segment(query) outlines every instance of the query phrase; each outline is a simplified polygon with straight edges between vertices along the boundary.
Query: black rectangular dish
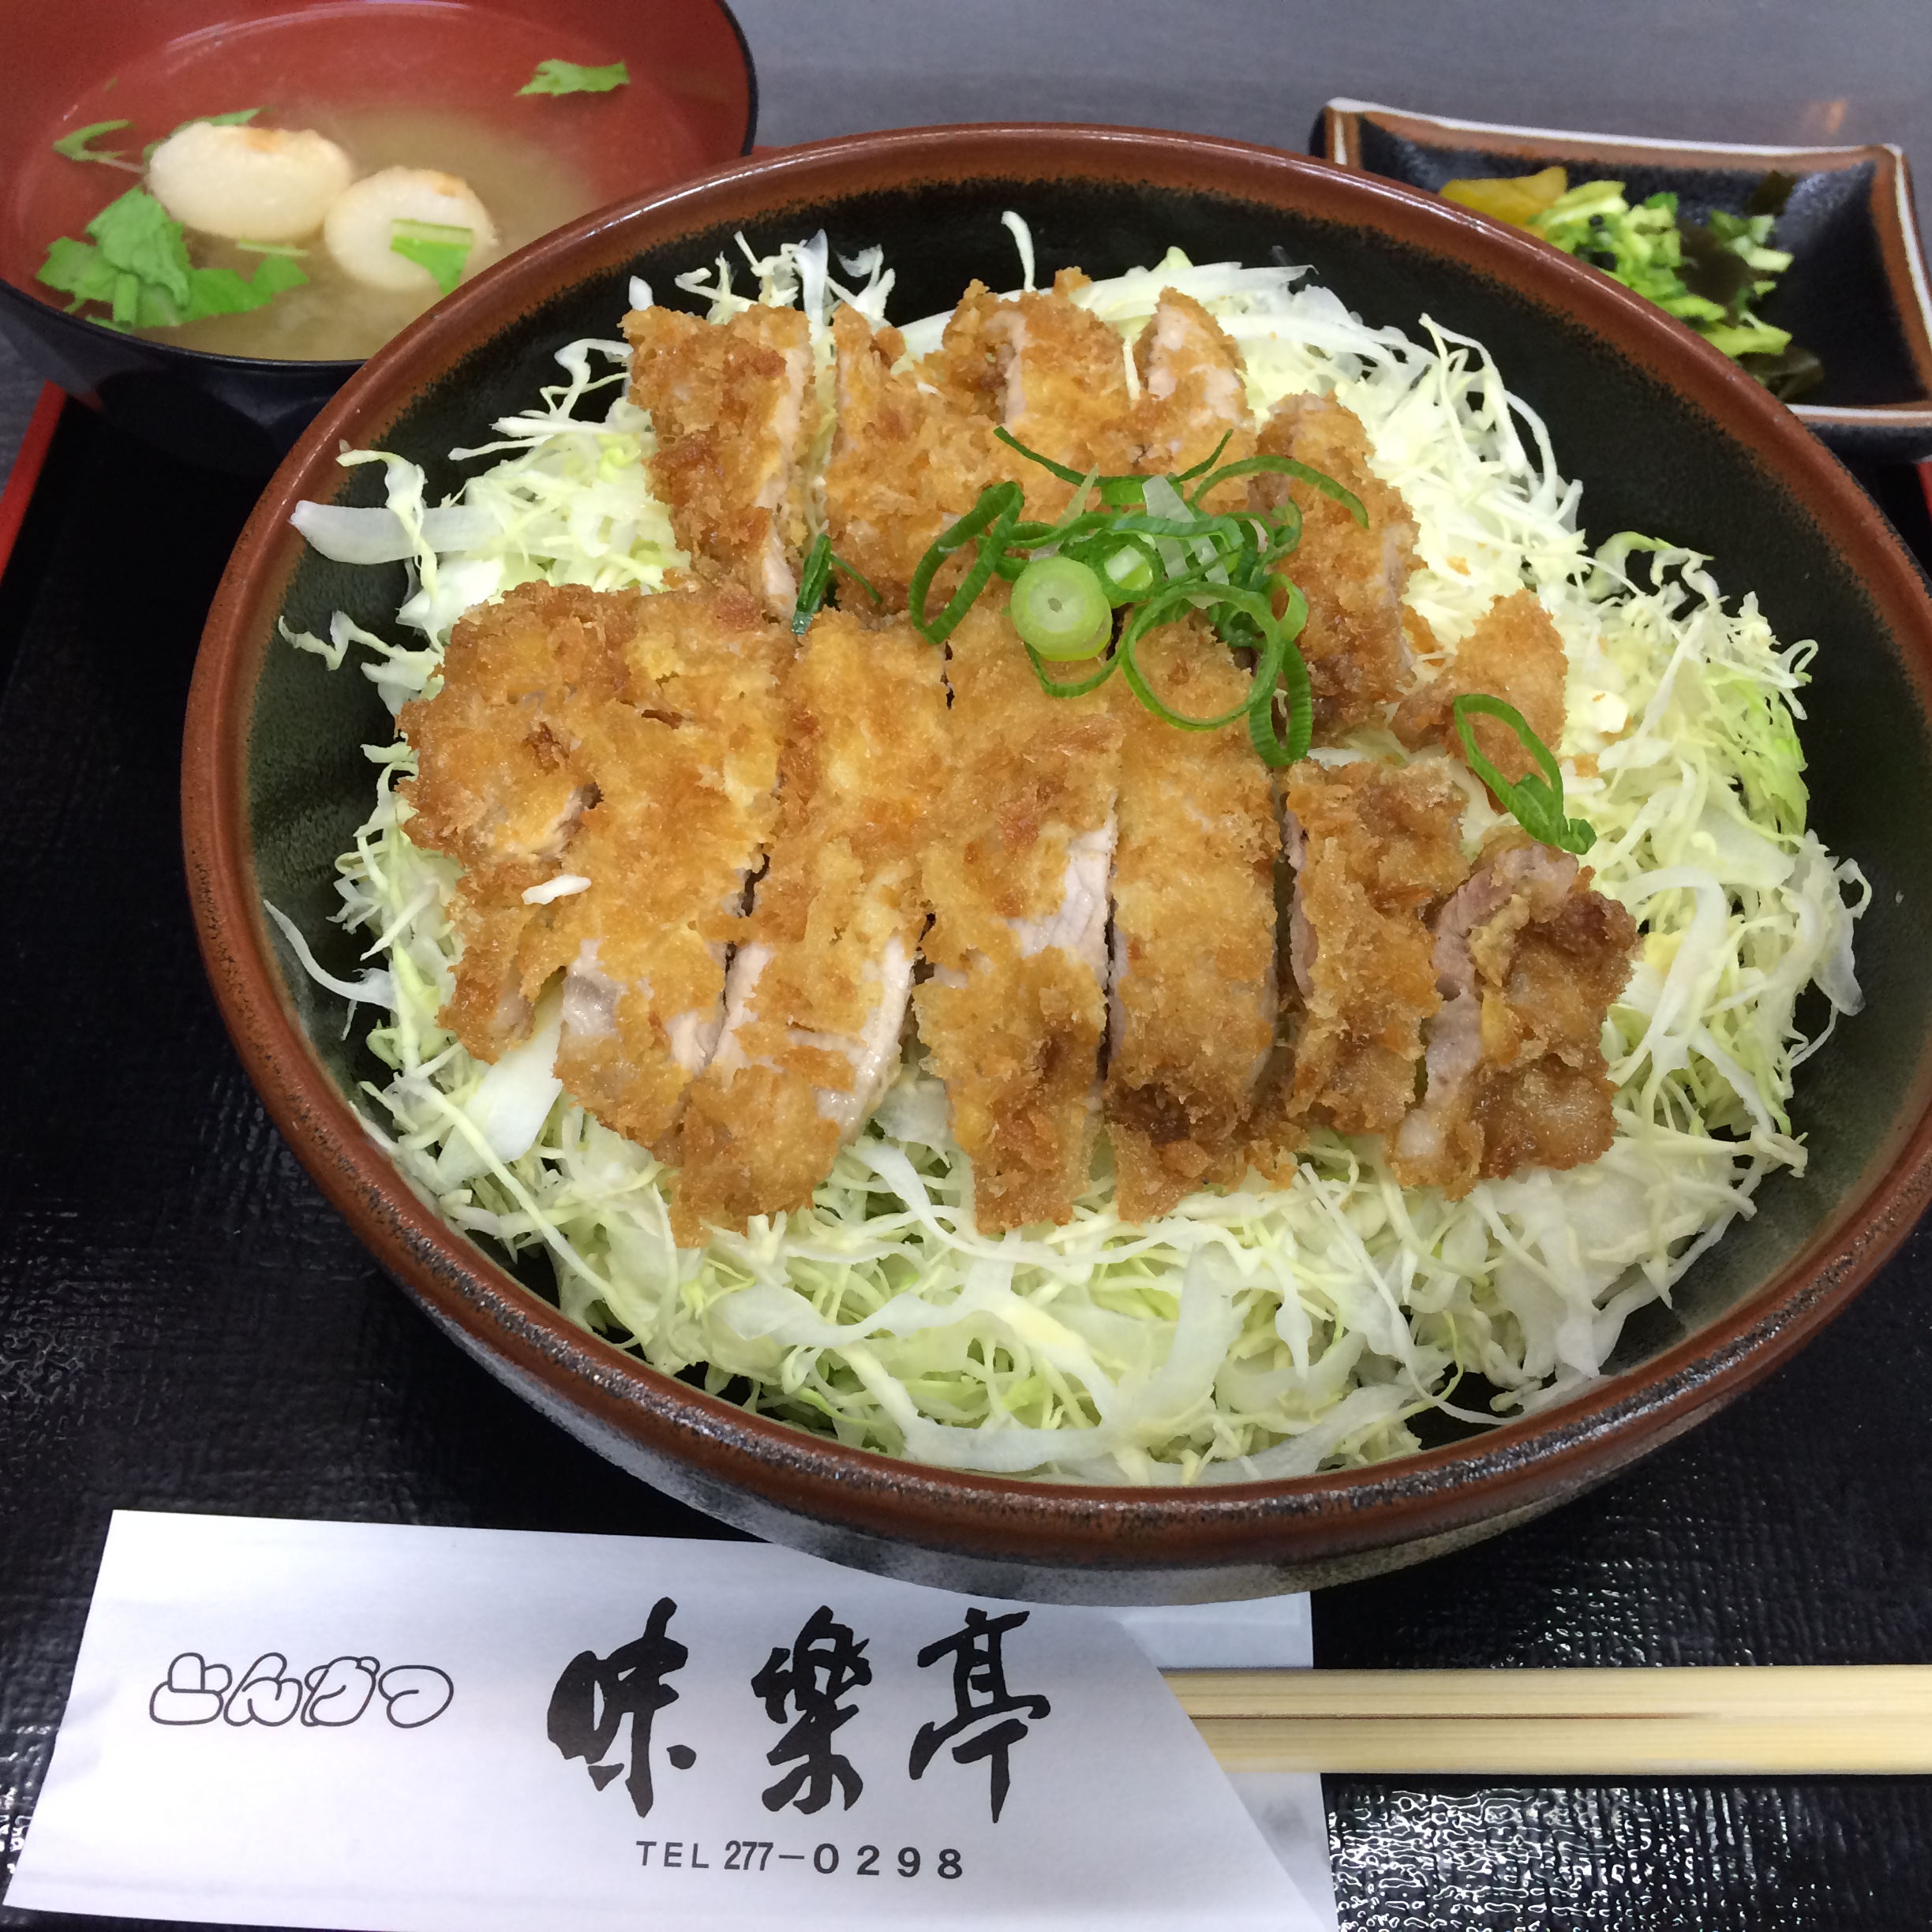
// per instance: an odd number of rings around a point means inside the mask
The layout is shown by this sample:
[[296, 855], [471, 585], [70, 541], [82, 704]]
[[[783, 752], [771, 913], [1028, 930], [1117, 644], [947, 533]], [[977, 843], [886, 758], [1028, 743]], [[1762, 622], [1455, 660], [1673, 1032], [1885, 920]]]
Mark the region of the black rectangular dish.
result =
[[1767, 174], [1786, 174], [1795, 182], [1777, 230], [1777, 245], [1795, 258], [1761, 313], [1822, 359], [1825, 379], [1793, 410], [1837, 453], [1896, 463], [1932, 457], [1932, 312], [1905, 154], [1891, 144], [1803, 148], [1649, 140], [1450, 119], [1339, 98], [1326, 103], [1310, 144], [1322, 158], [1435, 193], [1455, 178], [1526, 175], [1556, 164], [1567, 168], [1572, 186], [1601, 178], [1624, 182], [1631, 205], [1661, 190], [1676, 193], [1684, 215], [1703, 221], [1714, 211], [1740, 215]]

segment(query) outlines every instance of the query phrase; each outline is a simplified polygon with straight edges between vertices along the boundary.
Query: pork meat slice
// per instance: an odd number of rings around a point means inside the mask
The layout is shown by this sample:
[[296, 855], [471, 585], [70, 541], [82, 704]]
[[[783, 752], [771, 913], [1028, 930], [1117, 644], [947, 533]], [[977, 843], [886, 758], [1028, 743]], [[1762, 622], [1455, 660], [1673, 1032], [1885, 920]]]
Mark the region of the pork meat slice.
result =
[[1613, 1133], [1612, 1095], [1600, 1043], [1604, 1018], [1627, 979], [1638, 933], [1626, 909], [1589, 887], [1589, 872], [1568, 854], [1523, 841], [1495, 850], [1440, 910], [1435, 923], [1432, 963], [1443, 1005], [1427, 1029], [1427, 1090], [1394, 1140], [1395, 1167], [1404, 1185], [1436, 1185], [1458, 1199], [1481, 1179], [1503, 1178], [1529, 1166], [1563, 1169], [1594, 1161], [1608, 1149]]
[[672, 1221], [680, 1242], [694, 1245], [713, 1227], [743, 1231], [751, 1218], [803, 1208], [873, 1109], [897, 1069], [916, 949], [927, 914], [919, 863], [947, 758], [948, 723], [939, 654], [905, 622], [865, 629], [852, 615], [829, 610], [818, 615], [787, 679], [780, 826], [728, 977], [722, 1038], [689, 1095], [682, 1125]]
[[[560, 975], [563, 1022], [555, 1069], [570, 1092], [612, 1129], [665, 1154], [688, 1085], [718, 1035], [725, 959], [747, 878], [762, 861], [774, 822], [784, 635], [737, 586], [650, 595], [527, 584], [460, 620], [445, 656], [441, 691], [404, 710], [400, 725], [417, 754], [418, 776], [403, 788], [411, 838], [464, 864], [451, 912], [462, 947], [445, 1020], [470, 1051], [491, 1061], [526, 1036], [537, 994]], [[589, 882], [565, 896], [545, 898], [540, 889], [565, 873]]]
[[[1135, 469], [1146, 474], [1180, 474], [1220, 452], [1216, 466], [1243, 460], [1256, 453], [1256, 429], [1248, 402], [1245, 363], [1237, 346], [1197, 300], [1170, 288], [1159, 295], [1154, 316], [1135, 343], [1135, 359], [1142, 391], [1133, 408], [1131, 429], [1136, 447]], [[1242, 508], [1247, 486], [1239, 477], [1219, 484], [1204, 500], [1203, 507], [1214, 513]]]
[[1423, 1027], [1439, 1008], [1425, 917], [1466, 876], [1458, 835], [1465, 794], [1438, 766], [1391, 767], [1365, 759], [1328, 766], [1307, 760], [1293, 767], [1284, 787], [1285, 843], [1293, 879], [1288, 951], [1290, 973], [1282, 990], [1282, 1040], [1256, 1122], [1256, 1165], [1269, 1171], [1318, 1126], [1350, 1134], [1387, 1134], [1398, 1126], [1413, 1102], [1423, 1053]]
[[1347, 507], [1311, 484], [1286, 474], [1264, 472], [1249, 479], [1249, 504], [1255, 510], [1276, 511], [1291, 503], [1302, 519], [1300, 544], [1280, 567], [1308, 600], [1308, 618], [1297, 645], [1308, 665], [1317, 742], [1330, 740], [1352, 727], [1373, 719], [1406, 691], [1413, 675], [1402, 599], [1413, 566], [1417, 527], [1399, 492], [1372, 470], [1368, 434], [1352, 411], [1328, 399], [1311, 394], [1289, 396], [1275, 407], [1259, 432], [1258, 453], [1286, 457], [1321, 472], [1358, 497], [1368, 516], [1366, 528], [1357, 523]]
[[[1274, 864], [1279, 838], [1270, 780], [1241, 719], [1211, 732], [1181, 731], [1148, 711], [1118, 678], [1109, 687], [1122, 729], [1118, 837], [1114, 857], [1110, 1048], [1103, 1104], [1117, 1169], [1117, 1204], [1125, 1220], [1155, 1219], [1206, 1181], [1227, 1176], [1274, 1039], [1276, 1002]], [[1240, 703], [1249, 678], [1203, 620], [1192, 617], [1152, 631], [1140, 645], [1138, 662], [1150, 685], [1181, 715], [1218, 716]]]
[[650, 414], [657, 444], [650, 466], [653, 487], [669, 508], [676, 537], [700, 575], [728, 578], [762, 598], [773, 616], [788, 615], [796, 600], [798, 561], [807, 534], [810, 454], [819, 417], [807, 319], [796, 309], [752, 305], [719, 324], [657, 306], [627, 314], [623, 327], [631, 345], [630, 398]]
[[932, 1069], [946, 1084], [950, 1131], [972, 1163], [975, 1219], [983, 1232], [1069, 1219], [1088, 1183], [1098, 1113], [1099, 1057], [1105, 1026], [1106, 923], [1121, 732], [1105, 692], [1058, 699], [1043, 693], [1009, 620], [988, 599], [971, 611], [951, 638], [950, 775], [922, 871], [934, 918], [923, 949], [933, 973], [914, 994], [920, 1036]]

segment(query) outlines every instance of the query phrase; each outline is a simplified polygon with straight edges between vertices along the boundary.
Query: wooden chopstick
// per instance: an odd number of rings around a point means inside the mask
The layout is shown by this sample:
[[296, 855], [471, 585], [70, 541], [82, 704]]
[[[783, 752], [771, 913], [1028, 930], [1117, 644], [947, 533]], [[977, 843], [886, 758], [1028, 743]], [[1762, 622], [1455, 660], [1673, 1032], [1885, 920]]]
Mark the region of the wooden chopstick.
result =
[[1164, 1675], [1219, 1762], [1228, 1770], [1660, 1776], [1932, 1773], [1932, 1665], [1389, 1671], [1197, 1670]]

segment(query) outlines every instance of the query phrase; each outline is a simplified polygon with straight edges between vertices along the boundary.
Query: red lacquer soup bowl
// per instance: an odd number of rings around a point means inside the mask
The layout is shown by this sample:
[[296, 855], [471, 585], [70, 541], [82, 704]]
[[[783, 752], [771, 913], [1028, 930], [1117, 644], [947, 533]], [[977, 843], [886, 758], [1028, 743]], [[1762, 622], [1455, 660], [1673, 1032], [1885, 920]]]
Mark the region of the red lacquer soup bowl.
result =
[[[748, 50], [724, 0], [92, 0], [80, 24], [63, 9], [25, 5], [0, 10], [0, 71], [7, 76], [8, 110], [0, 125], [0, 331], [33, 368], [139, 436], [193, 461], [247, 474], [266, 475], [358, 363], [226, 353], [126, 333], [66, 312], [69, 298], [36, 279], [56, 237], [83, 238], [87, 223], [137, 179], [141, 150], [190, 118], [258, 109], [261, 126], [339, 128], [330, 117], [381, 117], [385, 150], [369, 167], [398, 161], [462, 174], [462, 154], [493, 152], [496, 170], [556, 171], [540, 205], [565, 219], [657, 189], [750, 151], [756, 120], [756, 83]], [[628, 81], [602, 94], [523, 94], [541, 62], [599, 66], [623, 62]], [[84, 145], [126, 164], [83, 163], [54, 150], [57, 139], [117, 122]]]

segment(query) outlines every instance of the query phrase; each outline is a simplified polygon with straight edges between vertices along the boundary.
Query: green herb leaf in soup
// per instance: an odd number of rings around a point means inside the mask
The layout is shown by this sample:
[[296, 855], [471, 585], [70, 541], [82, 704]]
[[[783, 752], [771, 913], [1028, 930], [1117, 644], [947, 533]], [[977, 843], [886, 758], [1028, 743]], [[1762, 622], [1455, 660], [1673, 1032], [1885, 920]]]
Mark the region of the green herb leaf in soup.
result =
[[561, 95], [578, 93], [604, 93], [629, 84], [627, 65], [622, 60], [602, 66], [589, 66], [559, 59], [548, 59], [540, 62], [530, 81], [517, 92], [521, 95]]
[[122, 328], [171, 326], [219, 314], [246, 313], [308, 279], [294, 262], [279, 255], [265, 259], [251, 278], [231, 269], [197, 268], [189, 260], [182, 224], [170, 219], [158, 200], [144, 189], [135, 187], [109, 204], [86, 227], [91, 244], [63, 236], [52, 243], [36, 279], [73, 298], [70, 311], [94, 302], [109, 306], [112, 325]]
[[126, 160], [120, 150], [96, 149], [89, 144], [96, 137], [118, 131], [133, 125], [128, 120], [109, 120], [77, 129], [52, 143], [54, 151], [65, 158], [80, 162], [92, 162], [139, 172], [138, 164]]
[[435, 278], [443, 294], [452, 292], [461, 277], [474, 243], [474, 231], [468, 227], [397, 218], [393, 223], [390, 250], [426, 269]]

